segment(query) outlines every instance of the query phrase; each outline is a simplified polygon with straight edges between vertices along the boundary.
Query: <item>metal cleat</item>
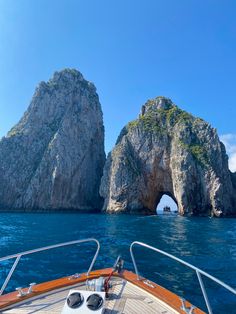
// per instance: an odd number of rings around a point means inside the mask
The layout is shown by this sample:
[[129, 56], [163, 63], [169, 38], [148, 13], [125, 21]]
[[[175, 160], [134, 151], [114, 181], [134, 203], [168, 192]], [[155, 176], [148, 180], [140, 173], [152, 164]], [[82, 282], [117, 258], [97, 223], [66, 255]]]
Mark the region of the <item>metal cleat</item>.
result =
[[22, 297], [26, 295], [26, 294], [27, 293], [23, 292], [22, 287], [18, 287], [14, 290], [18, 291], [17, 297]]
[[68, 277], [69, 280], [77, 279], [81, 277], [81, 274], [77, 273], [74, 274]]
[[180, 298], [182, 304], [181, 309], [187, 314], [194, 314], [194, 310], [196, 307], [192, 305], [191, 305], [190, 309], [189, 307], [186, 307], [186, 300], [182, 298]]
[[27, 293], [28, 294], [32, 293], [33, 291], [33, 287], [37, 284], [35, 283], [30, 283], [29, 286]]

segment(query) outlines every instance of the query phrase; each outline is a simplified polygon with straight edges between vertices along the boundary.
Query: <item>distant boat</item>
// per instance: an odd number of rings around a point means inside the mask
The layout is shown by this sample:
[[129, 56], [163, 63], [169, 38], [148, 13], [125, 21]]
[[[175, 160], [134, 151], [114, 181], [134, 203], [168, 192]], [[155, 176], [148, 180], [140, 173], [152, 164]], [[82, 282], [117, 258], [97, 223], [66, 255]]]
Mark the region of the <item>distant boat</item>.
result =
[[171, 208], [169, 206], [165, 206], [163, 209], [163, 212], [168, 213], [172, 212], [171, 211]]

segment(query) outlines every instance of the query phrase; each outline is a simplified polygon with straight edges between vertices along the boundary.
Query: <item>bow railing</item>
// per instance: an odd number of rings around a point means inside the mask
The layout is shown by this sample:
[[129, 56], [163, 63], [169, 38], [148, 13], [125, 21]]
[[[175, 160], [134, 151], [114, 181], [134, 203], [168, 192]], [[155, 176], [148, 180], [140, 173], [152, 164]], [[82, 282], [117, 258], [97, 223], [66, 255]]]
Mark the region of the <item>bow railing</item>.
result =
[[61, 243], [44, 247], [43, 247], [36, 249], [30, 250], [12, 255], [0, 258], [0, 262], [7, 261], [5, 260], [15, 259], [15, 260], [3, 284], [0, 290], [0, 295], [2, 295], [6, 288], [18, 264], [21, 258], [24, 256], [36, 253], [53, 249], [67, 246], [79, 244], [87, 242], [94, 242], [97, 244], [97, 248], [94, 256], [87, 272], [88, 277], [94, 265], [98, 255], [100, 248], [100, 244], [97, 239], [91, 238], [87, 238], [89, 239], [76, 240], [68, 242]]
[[231, 287], [213, 276], [196, 267], [191, 264], [186, 262], [181, 259], [174, 256], [166, 252], [146, 244], [141, 242], [135, 241], [130, 246], [130, 252], [135, 271], [135, 272], [137, 276], [137, 280], [140, 280], [140, 278], [136, 262], [133, 251], [133, 246], [138, 245], [147, 248], [153, 251], [157, 252], [174, 260], [194, 270], [196, 273], [201, 289], [204, 298], [209, 314], [213, 314], [212, 310], [206, 290], [204, 284], [202, 280], [202, 275], [208, 278], [217, 283], [232, 293], [236, 295], [236, 290]]

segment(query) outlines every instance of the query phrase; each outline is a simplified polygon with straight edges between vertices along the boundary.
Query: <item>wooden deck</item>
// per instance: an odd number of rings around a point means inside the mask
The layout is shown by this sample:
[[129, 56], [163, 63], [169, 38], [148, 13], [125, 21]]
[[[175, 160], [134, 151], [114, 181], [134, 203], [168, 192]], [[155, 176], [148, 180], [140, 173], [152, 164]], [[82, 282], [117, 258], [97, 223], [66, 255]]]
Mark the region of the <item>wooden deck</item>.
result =
[[[105, 306], [104, 314], [142, 314], [177, 314], [179, 313], [158, 299], [154, 297], [149, 293], [131, 283], [119, 278], [113, 278], [112, 283], [112, 287], [110, 291], [110, 298], [106, 301]], [[48, 314], [60, 314], [61, 312], [67, 296], [71, 287], [62, 289], [39, 296], [32, 300], [25, 300], [24, 303], [12, 309], [1, 312], [4, 314], [31, 314], [35, 313]], [[74, 288], [72, 289], [85, 290], [85, 285], [80, 284], [72, 287]]]
[[[144, 278], [138, 281], [136, 275], [132, 272], [124, 270], [121, 274], [115, 273], [112, 279], [112, 287], [110, 291], [110, 299], [106, 300], [104, 314], [162, 314], [186, 314], [181, 308], [182, 304], [180, 299], [177, 295], [166, 289]], [[111, 268], [91, 272], [89, 276], [82, 274], [77, 278], [66, 277], [35, 285], [32, 294], [19, 298], [16, 291], [14, 292], [0, 296], [0, 313], [7, 314], [42, 313], [61, 313], [65, 301], [68, 294], [71, 289], [85, 290], [85, 281], [88, 279], [93, 279], [101, 276], [106, 277], [111, 273]], [[203, 314], [205, 313], [197, 308], [193, 310], [193, 314]], [[186, 302], [187, 307], [191, 306], [190, 302]]]

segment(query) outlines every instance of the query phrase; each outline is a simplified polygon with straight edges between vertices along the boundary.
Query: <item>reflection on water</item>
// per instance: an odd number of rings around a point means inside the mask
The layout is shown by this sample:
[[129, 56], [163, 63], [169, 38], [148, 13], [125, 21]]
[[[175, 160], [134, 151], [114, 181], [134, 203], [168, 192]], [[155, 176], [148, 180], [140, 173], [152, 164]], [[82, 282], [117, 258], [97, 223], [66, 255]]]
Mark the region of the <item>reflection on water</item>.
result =
[[[129, 246], [132, 241], [141, 241], [157, 247], [185, 260], [203, 269], [236, 288], [236, 219], [185, 218], [180, 216], [154, 216], [150, 217], [83, 214], [18, 214], [2, 213], [0, 217], [0, 255], [3, 256], [51, 244], [91, 237], [97, 238], [101, 245], [101, 251], [95, 268], [111, 267], [119, 253], [125, 260], [125, 268], [133, 269], [129, 253]], [[38, 282], [87, 270], [96, 246], [84, 244], [83, 245], [61, 249], [57, 249], [50, 252], [42, 253], [22, 259], [10, 283], [8, 290], [12, 290], [19, 286], [27, 286], [31, 282]], [[134, 248], [140, 272], [147, 277], [189, 299], [194, 303], [202, 306], [203, 302], [195, 273], [165, 257], [145, 249]], [[235, 313], [235, 300], [224, 291], [206, 280], [205, 282], [215, 308], [213, 313]], [[2, 265], [0, 272], [0, 280], [3, 280], [12, 264], [12, 260]], [[224, 297], [224, 301], [228, 303], [227, 307], [217, 303], [217, 296]]]

